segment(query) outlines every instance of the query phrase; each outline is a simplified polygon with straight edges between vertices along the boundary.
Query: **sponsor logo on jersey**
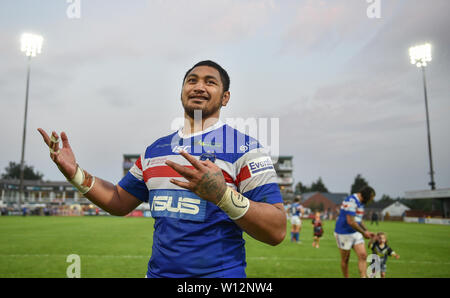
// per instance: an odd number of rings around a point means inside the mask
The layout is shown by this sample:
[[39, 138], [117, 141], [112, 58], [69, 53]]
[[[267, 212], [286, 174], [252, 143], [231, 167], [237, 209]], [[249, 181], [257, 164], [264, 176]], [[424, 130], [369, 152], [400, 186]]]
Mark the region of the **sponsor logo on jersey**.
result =
[[265, 173], [269, 171], [273, 171], [274, 169], [271, 159], [272, 158], [265, 156], [267, 157], [262, 157], [251, 160], [247, 163], [247, 165], [250, 171], [251, 175], [252, 176], [261, 174]]
[[222, 144], [221, 143], [211, 142], [207, 142], [200, 140], [199, 140], [195, 143], [204, 147], [222, 148]]
[[248, 146], [244, 145], [241, 145], [240, 148], [241, 151], [244, 152], [248, 150]]
[[195, 215], [199, 213], [199, 207], [201, 200], [197, 199], [187, 198], [181, 198], [183, 197], [178, 198], [178, 202], [175, 207], [172, 203], [173, 197], [171, 196], [154, 196], [151, 208], [151, 211], [164, 211], [166, 210], [170, 212], [190, 214]]
[[178, 190], [151, 190], [149, 203], [151, 212], [153, 217], [167, 217], [183, 219], [202, 222], [205, 218], [206, 202], [190, 191]]
[[190, 145], [174, 145], [176, 146], [172, 147], [172, 152], [177, 153], [181, 153], [179, 152], [184, 151], [189, 152], [191, 147]]
[[251, 149], [257, 148], [257, 143], [258, 145], [257, 141], [253, 141], [255, 140], [249, 142], [245, 142], [245, 144], [240, 145], [239, 150], [240, 148], [240, 151], [244, 152], [248, 151], [251, 147]]

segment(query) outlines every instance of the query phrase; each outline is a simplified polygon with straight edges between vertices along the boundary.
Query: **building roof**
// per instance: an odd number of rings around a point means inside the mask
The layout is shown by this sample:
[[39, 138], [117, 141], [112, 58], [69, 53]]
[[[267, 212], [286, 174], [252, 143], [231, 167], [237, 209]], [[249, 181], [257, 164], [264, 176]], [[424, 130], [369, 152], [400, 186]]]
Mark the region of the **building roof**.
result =
[[[29, 191], [48, 191], [52, 190], [57, 191], [62, 191], [64, 190], [69, 191], [76, 190], [69, 182], [65, 181], [51, 181], [29, 180], [24, 180], [24, 190]], [[20, 181], [19, 179], [0, 179], [0, 189], [9, 190], [19, 190]]]
[[338, 205], [339, 205], [347, 198], [348, 194], [346, 193], [322, 193], [322, 195], [323, 195], [335, 204]]
[[340, 205], [342, 202], [348, 195], [347, 193], [333, 193], [315, 192], [310, 192], [306, 193], [303, 193], [302, 196], [302, 201], [306, 201], [307, 200], [314, 195], [318, 193], [319, 193], [325, 197], [329, 200], [336, 205]]

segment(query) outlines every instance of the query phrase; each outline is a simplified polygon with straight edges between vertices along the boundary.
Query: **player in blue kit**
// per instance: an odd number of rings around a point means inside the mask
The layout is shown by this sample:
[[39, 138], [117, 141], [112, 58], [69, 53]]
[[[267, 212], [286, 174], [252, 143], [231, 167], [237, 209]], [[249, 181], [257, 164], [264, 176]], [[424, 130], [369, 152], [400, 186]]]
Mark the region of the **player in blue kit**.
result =
[[373, 238], [375, 235], [367, 229], [363, 223], [364, 205], [370, 202], [375, 198], [375, 190], [369, 186], [366, 186], [357, 193], [351, 195], [342, 202], [338, 219], [336, 220], [335, 233], [336, 242], [341, 254], [341, 267], [344, 277], [348, 277], [348, 265], [351, 249], [353, 248], [358, 257], [358, 267], [361, 277], [366, 277], [366, 263], [367, 255], [364, 243], [364, 238], [369, 239]]
[[228, 74], [221, 66], [211, 61], [201, 61], [187, 71], [183, 81], [181, 100], [184, 110], [185, 126], [179, 130], [159, 139], [145, 149], [128, 173], [116, 185], [89, 174], [78, 165], [65, 132], [61, 133], [62, 149], [59, 144], [59, 136], [54, 130], [50, 136], [42, 129], [38, 129], [50, 150], [50, 157], [69, 181], [93, 203], [112, 214], [122, 216], [128, 214], [143, 202], [148, 203], [155, 221], [154, 226], [152, 255], [148, 263], [147, 277], [245, 277], [246, 264], [243, 231], [258, 240], [271, 245], [277, 245], [284, 239], [286, 232], [286, 218], [279, 189], [276, 180], [276, 174], [270, 157], [256, 140], [242, 133], [219, 120], [221, 108], [227, 105], [230, 98]]
[[300, 235], [302, 224], [302, 223], [301, 219], [304, 213], [304, 209], [302, 205], [300, 204], [300, 200], [297, 198], [295, 198], [294, 201], [289, 209], [290, 214], [291, 230], [291, 242], [301, 243], [300, 239]]

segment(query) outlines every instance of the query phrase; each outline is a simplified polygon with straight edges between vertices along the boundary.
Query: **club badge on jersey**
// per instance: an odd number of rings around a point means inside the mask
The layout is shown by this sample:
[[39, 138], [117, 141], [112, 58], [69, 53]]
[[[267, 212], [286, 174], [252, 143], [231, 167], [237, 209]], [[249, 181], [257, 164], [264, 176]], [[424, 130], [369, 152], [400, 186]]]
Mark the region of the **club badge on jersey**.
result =
[[216, 157], [214, 153], [212, 152], [206, 152], [208, 153], [204, 153], [200, 155], [199, 159], [202, 161], [209, 160], [214, 163], [215, 163]]

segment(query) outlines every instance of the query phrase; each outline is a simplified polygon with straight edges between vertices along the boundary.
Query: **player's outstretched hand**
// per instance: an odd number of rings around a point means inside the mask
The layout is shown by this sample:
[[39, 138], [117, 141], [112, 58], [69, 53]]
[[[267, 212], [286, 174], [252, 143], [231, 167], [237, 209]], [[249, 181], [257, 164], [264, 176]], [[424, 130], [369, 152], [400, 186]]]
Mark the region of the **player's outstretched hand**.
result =
[[373, 238], [377, 236], [372, 232], [365, 230], [363, 236], [367, 239], [375, 239]]
[[42, 128], [38, 128], [39, 132], [43, 138], [44, 142], [46, 143], [50, 150], [50, 157], [55, 163], [66, 178], [70, 179], [74, 177], [77, 169], [77, 165], [75, 157], [69, 143], [67, 135], [63, 131], [61, 134], [62, 148], [60, 148], [59, 142], [59, 138], [58, 134], [53, 130], [50, 138], [47, 134]]
[[227, 187], [225, 181], [221, 168], [220, 168], [209, 160], [203, 161], [198, 160], [187, 152], [181, 150], [180, 154], [190, 162], [193, 166], [193, 168], [189, 168], [169, 160], [165, 163], [189, 181], [187, 182], [174, 179], [169, 180], [171, 183], [192, 191], [200, 197], [213, 203], [216, 204], [220, 201]]

